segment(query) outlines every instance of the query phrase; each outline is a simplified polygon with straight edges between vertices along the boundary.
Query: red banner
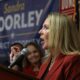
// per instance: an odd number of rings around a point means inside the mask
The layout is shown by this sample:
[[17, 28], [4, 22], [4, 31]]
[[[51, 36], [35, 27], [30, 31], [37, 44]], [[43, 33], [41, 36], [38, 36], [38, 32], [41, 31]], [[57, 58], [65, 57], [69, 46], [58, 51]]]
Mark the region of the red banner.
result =
[[75, 10], [75, 0], [60, 0], [60, 13], [71, 15], [74, 15], [76, 11]]

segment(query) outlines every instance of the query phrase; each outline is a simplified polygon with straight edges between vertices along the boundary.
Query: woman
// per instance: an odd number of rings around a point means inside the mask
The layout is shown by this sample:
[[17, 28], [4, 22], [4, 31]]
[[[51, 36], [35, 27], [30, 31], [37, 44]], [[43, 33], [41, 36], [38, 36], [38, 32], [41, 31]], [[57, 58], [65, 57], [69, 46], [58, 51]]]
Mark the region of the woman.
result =
[[39, 31], [40, 37], [42, 41], [41, 42], [43, 49], [47, 49], [49, 53], [49, 57], [47, 61], [45, 61], [41, 67], [39, 72], [38, 77], [41, 80], [80, 80], [80, 68], [79, 70], [80, 66], [80, 43], [78, 37], [78, 33], [77, 28], [72, 20], [71, 20], [65, 15], [64, 15], [57, 13], [53, 13], [49, 14], [45, 21], [44, 21], [42, 29]]
[[24, 65], [23, 72], [26, 74], [34, 76], [37, 76], [38, 73], [41, 65], [42, 64], [42, 60], [43, 54], [41, 50], [41, 49], [37, 43], [33, 42], [28, 42], [30, 43], [26, 43], [28, 44], [24, 47], [28, 49], [28, 52], [24, 60]]

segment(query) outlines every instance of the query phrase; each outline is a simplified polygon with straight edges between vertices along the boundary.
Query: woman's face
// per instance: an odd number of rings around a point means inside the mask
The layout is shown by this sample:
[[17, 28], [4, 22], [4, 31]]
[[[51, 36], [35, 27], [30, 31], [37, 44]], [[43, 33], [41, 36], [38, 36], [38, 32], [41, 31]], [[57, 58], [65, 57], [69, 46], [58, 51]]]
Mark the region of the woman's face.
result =
[[29, 50], [29, 53], [27, 54], [27, 58], [30, 63], [33, 64], [38, 63], [40, 59], [40, 54], [38, 50], [32, 45], [30, 45], [26, 48]]
[[50, 20], [46, 19], [43, 24], [42, 30], [41, 28], [39, 32], [41, 41], [42, 47], [43, 49], [47, 49], [48, 47], [48, 41], [49, 29], [49, 21]]

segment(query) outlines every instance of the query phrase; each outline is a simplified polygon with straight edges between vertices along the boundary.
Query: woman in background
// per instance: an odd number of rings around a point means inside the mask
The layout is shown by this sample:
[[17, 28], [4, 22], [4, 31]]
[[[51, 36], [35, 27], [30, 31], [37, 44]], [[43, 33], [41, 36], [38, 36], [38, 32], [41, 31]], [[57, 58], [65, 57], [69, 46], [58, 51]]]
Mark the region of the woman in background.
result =
[[26, 46], [25, 44], [25, 48], [29, 49], [28, 50], [27, 56], [26, 54], [23, 64], [24, 63], [23, 73], [24, 72], [26, 74], [34, 76], [37, 76], [38, 73], [41, 65], [42, 63], [43, 54], [41, 49], [39, 45], [37, 43], [33, 42], [29, 42], [29, 44], [28, 42]]
[[47, 49], [49, 53], [49, 57], [48, 60], [43, 63], [41, 67], [39, 72], [38, 77], [41, 80], [80, 80], [80, 44], [78, 32], [77, 27], [76, 28], [75, 24], [68, 16], [57, 13], [50, 13], [44, 22], [43, 25], [42, 29], [40, 29], [39, 34], [40, 34], [41, 42], [43, 49]]

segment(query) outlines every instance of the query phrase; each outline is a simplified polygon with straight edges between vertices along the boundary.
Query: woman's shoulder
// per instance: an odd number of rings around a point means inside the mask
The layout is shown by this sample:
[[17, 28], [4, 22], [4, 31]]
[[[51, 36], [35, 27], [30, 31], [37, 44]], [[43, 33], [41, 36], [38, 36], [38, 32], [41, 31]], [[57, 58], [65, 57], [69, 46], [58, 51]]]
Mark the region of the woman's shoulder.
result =
[[66, 64], [69, 64], [72, 63], [70, 64], [75, 63], [80, 63], [80, 55], [79, 54], [75, 54], [73, 53], [69, 55], [65, 55], [64, 60], [65, 65]]
[[80, 59], [80, 52], [70, 52], [69, 54], [65, 56], [65, 60], [66, 58], [75, 60], [76, 59]]

